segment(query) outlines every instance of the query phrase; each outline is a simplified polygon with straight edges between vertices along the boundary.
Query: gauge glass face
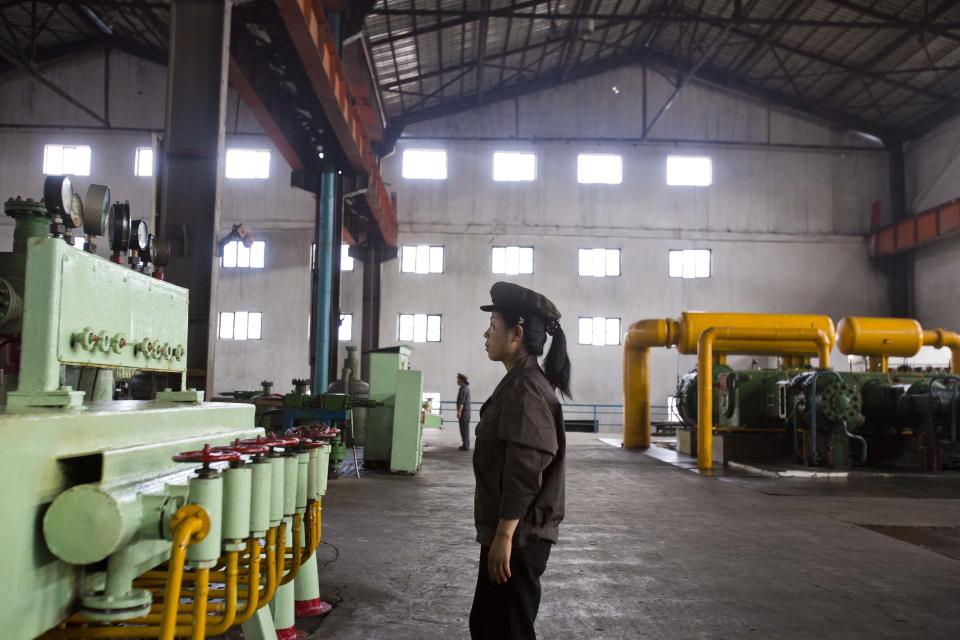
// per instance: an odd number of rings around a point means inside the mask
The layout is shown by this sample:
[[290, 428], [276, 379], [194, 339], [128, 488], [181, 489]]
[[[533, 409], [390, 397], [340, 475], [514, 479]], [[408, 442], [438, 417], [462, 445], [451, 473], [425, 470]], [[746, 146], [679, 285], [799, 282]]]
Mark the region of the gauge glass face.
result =
[[62, 179], [61, 188], [61, 207], [65, 212], [69, 212], [73, 204], [73, 198], [74, 192], [72, 183], [69, 177], [64, 176]]
[[137, 232], [137, 243], [141, 251], [146, 249], [148, 245], [149, 237], [147, 226], [145, 222], [141, 221], [137, 224], [136, 234]]

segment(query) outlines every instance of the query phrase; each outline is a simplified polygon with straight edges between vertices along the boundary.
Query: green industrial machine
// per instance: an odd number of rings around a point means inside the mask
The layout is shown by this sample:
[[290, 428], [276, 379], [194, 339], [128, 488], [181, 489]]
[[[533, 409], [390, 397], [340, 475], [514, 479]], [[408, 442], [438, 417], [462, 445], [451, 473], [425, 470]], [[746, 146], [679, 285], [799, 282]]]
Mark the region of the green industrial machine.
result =
[[369, 351], [369, 399], [383, 405], [367, 409], [367, 433], [364, 451], [365, 465], [386, 467], [395, 472], [416, 473], [421, 466], [423, 449], [421, 415], [423, 381], [422, 372], [409, 369], [410, 348], [406, 345]]
[[[244, 620], [247, 639], [275, 638], [269, 599], [284, 592], [292, 601], [293, 577], [319, 542], [319, 504], [329, 448], [311, 435], [284, 441], [262, 439], [251, 405], [203, 402], [203, 392], [185, 388], [188, 291], [141, 272], [143, 261], [132, 259], [130, 231], [129, 207], [110, 204], [109, 188], [93, 185], [85, 202], [73, 196], [69, 178], [49, 177], [43, 200], [10, 199], [4, 211], [16, 221], [14, 251], [0, 255], [0, 356], [7, 403], [0, 409], [0, 430], [8, 457], [0, 469], [0, 481], [7, 489], [0, 500], [0, 543], [8, 552], [0, 594], [0, 639], [15, 640], [103, 636], [124, 624], [133, 637], [207, 637]], [[136, 371], [149, 372], [178, 382], [149, 401], [114, 400], [115, 375]], [[113, 260], [74, 247], [65, 232], [81, 228], [89, 240], [109, 230]], [[207, 598], [199, 584], [224, 583], [228, 605], [221, 615], [207, 615]], [[251, 596], [250, 584], [263, 594], [259, 601]], [[247, 579], [238, 586], [237, 568]], [[288, 594], [280, 579], [291, 581]]]
[[[853, 465], [890, 466], [931, 470], [960, 468], [960, 448], [957, 441], [957, 426], [960, 376], [907, 370], [886, 372], [841, 372], [800, 368], [736, 371], [724, 365], [715, 365], [713, 369], [714, 391], [714, 422], [717, 432], [753, 442], [752, 453], [757, 457], [796, 459], [809, 466], [849, 467]], [[685, 426], [695, 426], [697, 419], [697, 372], [691, 372], [680, 379], [676, 393], [678, 412]], [[688, 429], [684, 435], [689, 439], [696, 431]]]

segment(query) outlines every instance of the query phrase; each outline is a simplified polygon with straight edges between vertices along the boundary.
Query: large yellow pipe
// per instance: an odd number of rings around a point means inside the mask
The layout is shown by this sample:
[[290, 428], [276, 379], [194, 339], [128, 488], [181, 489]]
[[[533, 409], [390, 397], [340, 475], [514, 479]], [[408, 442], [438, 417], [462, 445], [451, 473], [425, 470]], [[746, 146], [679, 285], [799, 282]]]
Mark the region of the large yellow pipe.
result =
[[[624, 419], [623, 448], [649, 448], [651, 443], [650, 428], [650, 389], [649, 350], [653, 347], [676, 347], [680, 353], [691, 355], [698, 353], [698, 340], [703, 331], [711, 327], [734, 326], [760, 330], [809, 329], [823, 331], [832, 349], [835, 336], [833, 321], [827, 316], [814, 315], [761, 314], [684, 312], [679, 321], [668, 319], [642, 320], [631, 325], [624, 337]], [[725, 354], [770, 354], [775, 355], [794, 354], [803, 362], [805, 357], [818, 352], [810, 341], [785, 339], [757, 340], [717, 339], [715, 346], [718, 352]]]
[[709, 327], [702, 332], [698, 340], [698, 411], [697, 415], [698, 433], [698, 467], [703, 470], [712, 469], [713, 401], [713, 353], [718, 343], [740, 343], [776, 341], [807, 342], [817, 348], [820, 369], [830, 368], [831, 341], [824, 331], [816, 328], [794, 329], [786, 329], [747, 327]]
[[923, 330], [923, 345], [938, 348], [948, 348], [951, 353], [950, 373], [954, 374], [960, 374], [960, 334], [942, 329]]
[[668, 319], [660, 320], [642, 320], [631, 325], [624, 338], [624, 419], [623, 448], [649, 448], [651, 443], [650, 432], [649, 349], [655, 346], [668, 347], [676, 344], [679, 332], [676, 322]]

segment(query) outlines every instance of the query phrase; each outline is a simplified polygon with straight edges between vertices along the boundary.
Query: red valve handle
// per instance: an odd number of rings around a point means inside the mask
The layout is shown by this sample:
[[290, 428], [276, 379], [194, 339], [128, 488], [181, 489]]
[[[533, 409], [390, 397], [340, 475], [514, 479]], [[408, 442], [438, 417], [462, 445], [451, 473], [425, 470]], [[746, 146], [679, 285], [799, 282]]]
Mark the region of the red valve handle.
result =
[[272, 432], [265, 440], [264, 444], [270, 447], [278, 447], [287, 448], [292, 447], [299, 443], [299, 438], [295, 437], [285, 437], [279, 436]]
[[243, 443], [236, 439], [232, 445], [223, 445], [212, 448], [214, 451], [235, 452], [244, 455], [265, 455], [269, 450], [267, 446], [259, 444], [247, 443]]
[[182, 452], [173, 456], [173, 460], [177, 462], [209, 464], [219, 462], [234, 462], [240, 460], [240, 454], [234, 451], [222, 451], [211, 448], [209, 444], [205, 444], [203, 450]]

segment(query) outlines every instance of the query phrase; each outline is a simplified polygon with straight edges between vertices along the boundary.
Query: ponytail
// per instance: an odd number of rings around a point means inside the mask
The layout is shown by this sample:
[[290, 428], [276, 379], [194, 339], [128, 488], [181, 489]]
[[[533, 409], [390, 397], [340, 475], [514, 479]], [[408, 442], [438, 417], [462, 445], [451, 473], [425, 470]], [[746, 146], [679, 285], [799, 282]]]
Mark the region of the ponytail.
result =
[[561, 395], [571, 401], [570, 383], [571, 365], [568, 355], [565, 335], [558, 322], [556, 322], [552, 336], [551, 344], [543, 364], [544, 374], [553, 387], [560, 391]]

